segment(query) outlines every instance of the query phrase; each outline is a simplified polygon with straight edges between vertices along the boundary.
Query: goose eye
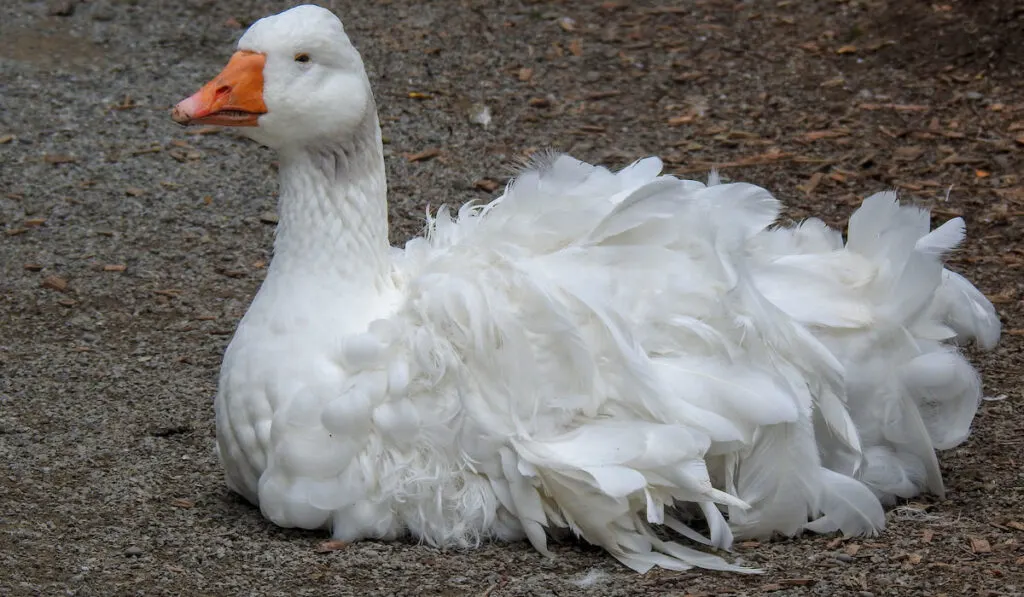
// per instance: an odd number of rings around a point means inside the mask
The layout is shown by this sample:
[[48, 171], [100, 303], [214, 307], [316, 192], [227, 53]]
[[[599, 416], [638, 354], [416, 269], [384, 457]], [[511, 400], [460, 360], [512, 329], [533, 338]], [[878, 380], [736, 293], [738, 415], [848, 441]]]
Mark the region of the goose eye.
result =
[[307, 63], [311, 61], [309, 54], [305, 53], [298, 53], [294, 58], [295, 62], [302, 63]]

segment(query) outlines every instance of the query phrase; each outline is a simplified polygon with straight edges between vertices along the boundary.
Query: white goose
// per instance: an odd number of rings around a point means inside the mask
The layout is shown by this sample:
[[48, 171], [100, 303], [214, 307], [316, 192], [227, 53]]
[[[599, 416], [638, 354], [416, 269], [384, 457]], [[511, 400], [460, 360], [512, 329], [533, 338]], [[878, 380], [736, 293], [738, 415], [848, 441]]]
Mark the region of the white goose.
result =
[[[254, 23], [223, 72], [173, 111], [176, 122], [236, 126], [280, 154], [280, 222], [268, 275], [226, 351], [216, 403], [218, 450], [229, 484], [279, 526], [330, 529], [339, 540], [390, 539], [407, 533], [436, 546], [473, 546], [485, 539], [527, 539], [545, 554], [548, 535], [567, 528], [641, 573], [655, 566], [750, 571], [683, 542], [727, 550], [735, 538], [814, 531], [872, 535], [884, 526], [883, 505], [926, 491], [944, 493], [935, 451], [964, 441], [980, 400], [980, 378], [954, 346], [971, 339], [987, 349], [997, 342], [1001, 326], [990, 302], [964, 278], [943, 268], [941, 259], [964, 238], [964, 222], [959, 217], [930, 232], [927, 212], [898, 204], [893, 193], [875, 194], [851, 217], [847, 242], [815, 218], [793, 228], [773, 227], [780, 205], [765, 189], [746, 184], [705, 184], [660, 175], [660, 160], [648, 158], [616, 173], [563, 156], [541, 158], [487, 206], [464, 206], [453, 220], [443, 209], [403, 251], [388, 245], [385, 171], [378, 118], [364, 65], [337, 18], [324, 8], [301, 6]], [[682, 536], [682, 542], [659, 539], [652, 527], [663, 524]]]

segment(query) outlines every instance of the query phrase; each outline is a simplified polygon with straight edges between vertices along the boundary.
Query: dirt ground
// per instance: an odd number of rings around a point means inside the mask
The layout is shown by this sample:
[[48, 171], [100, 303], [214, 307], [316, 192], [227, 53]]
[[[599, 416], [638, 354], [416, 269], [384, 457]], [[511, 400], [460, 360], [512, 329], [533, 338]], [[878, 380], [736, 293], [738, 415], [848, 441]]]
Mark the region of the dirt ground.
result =
[[[421, 228], [425, 206], [487, 198], [525, 152], [551, 147], [618, 168], [648, 153], [662, 155], [670, 170], [702, 177], [710, 166], [771, 189], [789, 205], [788, 218], [817, 215], [840, 227], [863, 196], [893, 186], [934, 212], [936, 224], [957, 214], [967, 218], [969, 240], [951, 263], [996, 302], [1006, 330], [999, 348], [973, 357], [983, 373], [986, 396], [969, 442], [940, 456], [949, 491], [945, 502], [925, 497], [890, 511], [888, 530], [878, 538], [847, 540], [826, 536], [738, 546], [739, 555], [769, 571], [757, 577], [654, 571], [640, 577], [591, 547], [564, 544], [550, 561], [523, 544], [491, 545], [470, 553], [443, 552], [409, 543], [363, 543], [321, 554], [322, 534], [278, 530], [226, 489], [213, 455], [213, 397], [222, 350], [264, 275], [272, 240], [276, 188], [274, 156], [227, 131], [186, 131], [169, 121], [169, 108], [221, 69], [244, 25], [288, 6], [285, 2], [233, 0], [5, 2], [0, 3], [0, 471], [0, 595], [563, 595], [1003, 595], [1024, 594], [1024, 404], [1021, 392], [1024, 239], [1024, 1], [916, 0], [469, 1], [350, 1], [333, 3], [371, 70], [387, 142], [393, 241], [399, 244]], [[482, 103], [492, 112], [488, 126], [472, 122]]]

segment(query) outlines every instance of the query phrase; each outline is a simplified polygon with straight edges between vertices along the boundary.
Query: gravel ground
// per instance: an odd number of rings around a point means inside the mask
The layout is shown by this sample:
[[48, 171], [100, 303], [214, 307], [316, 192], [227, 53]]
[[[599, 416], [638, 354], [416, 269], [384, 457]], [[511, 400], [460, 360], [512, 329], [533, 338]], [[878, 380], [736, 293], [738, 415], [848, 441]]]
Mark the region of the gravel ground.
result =
[[[393, 240], [399, 244], [421, 228], [425, 205], [487, 198], [525, 152], [549, 146], [617, 167], [646, 154], [664, 155], [670, 170], [699, 176], [718, 163], [726, 177], [761, 183], [787, 202], [792, 219], [814, 214], [840, 227], [862, 196], [895, 185], [943, 219], [963, 214], [971, 238], [952, 262], [996, 302], [1007, 332], [998, 350], [974, 357], [984, 374], [986, 395], [969, 442], [941, 456], [949, 499], [922, 498], [891, 511], [887, 532], [869, 541], [819, 537], [738, 546], [741, 555], [769, 570], [758, 577], [655, 571], [639, 577], [593, 548], [569, 544], [547, 560], [524, 544], [490, 545], [471, 553], [443, 552], [409, 543], [363, 543], [321, 553], [322, 534], [277, 530], [226, 489], [213, 455], [213, 399], [221, 353], [263, 276], [271, 245], [276, 176], [272, 155], [228, 131], [186, 131], [170, 122], [168, 109], [221, 69], [244, 25], [287, 6], [284, 2], [236, 0], [4, 2], [0, 10], [0, 407], [0, 595], [625, 595], [630, 594], [1007, 595], [1024, 593], [1024, 416], [1021, 411], [1024, 172], [1024, 3], [1019, 1], [811, 0], [576, 1], [572, 2], [449, 0], [418, 6], [410, 0], [334, 3], [372, 72], [387, 142]], [[472, 122], [480, 103], [492, 112], [489, 126]]]

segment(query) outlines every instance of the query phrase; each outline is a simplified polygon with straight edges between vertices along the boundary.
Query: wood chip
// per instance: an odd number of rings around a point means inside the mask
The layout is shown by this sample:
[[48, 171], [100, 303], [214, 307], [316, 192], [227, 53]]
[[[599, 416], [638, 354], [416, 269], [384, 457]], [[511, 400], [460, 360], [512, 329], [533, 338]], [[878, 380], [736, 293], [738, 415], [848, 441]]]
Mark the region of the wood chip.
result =
[[773, 592], [782, 590], [785, 588], [783, 585], [776, 583], [771, 583], [769, 584], [763, 585], [758, 589], [762, 592]]
[[583, 53], [582, 42], [579, 38], [575, 38], [570, 41], [569, 47], [569, 51], [575, 56], [581, 56]]
[[849, 136], [850, 132], [846, 130], [838, 129], [827, 129], [829, 130], [815, 131], [810, 131], [797, 138], [798, 141], [805, 141], [809, 143], [815, 141], [819, 141], [823, 139], [836, 139]]
[[622, 91], [614, 90], [608, 90], [606, 91], [602, 91], [592, 92], [585, 95], [585, 99], [593, 101], [594, 100], [600, 100], [620, 95]]
[[517, 76], [519, 81], [526, 82], [531, 80], [533, 76], [534, 72], [532, 68], [523, 67], [518, 70]]
[[551, 103], [549, 99], [542, 97], [533, 97], [528, 100], [528, 105], [532, 107], [545, 108], [550, 107]]
[[922, 533], [921, 541], [924, 543], [930, 543], [933, 539], [934, 535], [933, 531], [929, 529], [925, 529]]
[[47, 276], [41, 282], [41, 287], [56, 290], [62, 292], [68, 291], [69, 284], [66, 279], [56, 276]]
[[77, 162], [77, 158], [73, 156], [64, 154], [45, 154], [43, 159], [46, 163], [55, 164], [73, 163]]
[[187, 509], [193, 508], [196, 504], [192, 501], [187, 499], [179, 498], [171, 500], [171, 505], [175, 507]]
[[129, 187], [125, 189], [125, 194], [130, 196], [137, 197], [141, 196], [145, 194], [145, 190], [137, 187]]
[[405, 154], [406, 159], [410, 162], [415, 162], [426, 161], [435, 158], [441, 154], [441, 150], [437, 148], [430, 148], [419, 152], [411, 154]]
[[1024, 523], [1017, 521], [1010, 521], [1006, 523], [1005, 522], [1005, 526], [1012, 528], [1019, 531], [1024, 531]]
[[493, 179], [485, 178], [476, 180], [472, 185], [477, 189], [487, 192], [493, 192], [499, 188], [499, 183]]
[[24, 221], [24, 226], [29, 228], [42, 226], [46, 222], [45, 218], [32, 218]]
[[824, 175], [820, 172], [815, 172], [807, 182], [802, 185], [798, 185], [796, 189], [803, 191], [805, 195], [810, 196], [822, 180]]
[[847, 555], [852, 556], [856, 556], [860, 549], [862, 545], [854, 543], [847, 546], [844, 551]]
[[8, 236], [16, 236], [24, 233], [29, 230], [26, 228], [14, 228], [5, 230], [5, 234]]
[[329, 553], [343, 549], [347, 547], [349, 543], [339, 540], [329, 540], [318, 544], [316, 551], [319, 553]]
[[28, 263], [23, 265], [23, 269], [29, 271], [36, 272], [41, 271], [44, 267], [40, 264], [32, 263]]
[[992, 552], [990, 544], [987, 539], [976, 537], [969, 538], [971, 549], [973, 553], [988, 553]]
[[854, 45], [846, 45], [837, 49], [835, 53], [841, 55], [855, 53], [857, 52], [857, 47]]
[[409, 99], [422, 100], [430, 99], [433, 97], [431, 94], [420, 92], [409, 92], [408, 95]]
[[123, 272], [127, 269], [125, 264], [107, 264], [103, 266], [103, 271], [108, 272]]
[[11, 142], [15, 139], [14, 135], [7, 134], [9, 135], [4, 135], [0, 136], [0, 145], [6, 144]]

